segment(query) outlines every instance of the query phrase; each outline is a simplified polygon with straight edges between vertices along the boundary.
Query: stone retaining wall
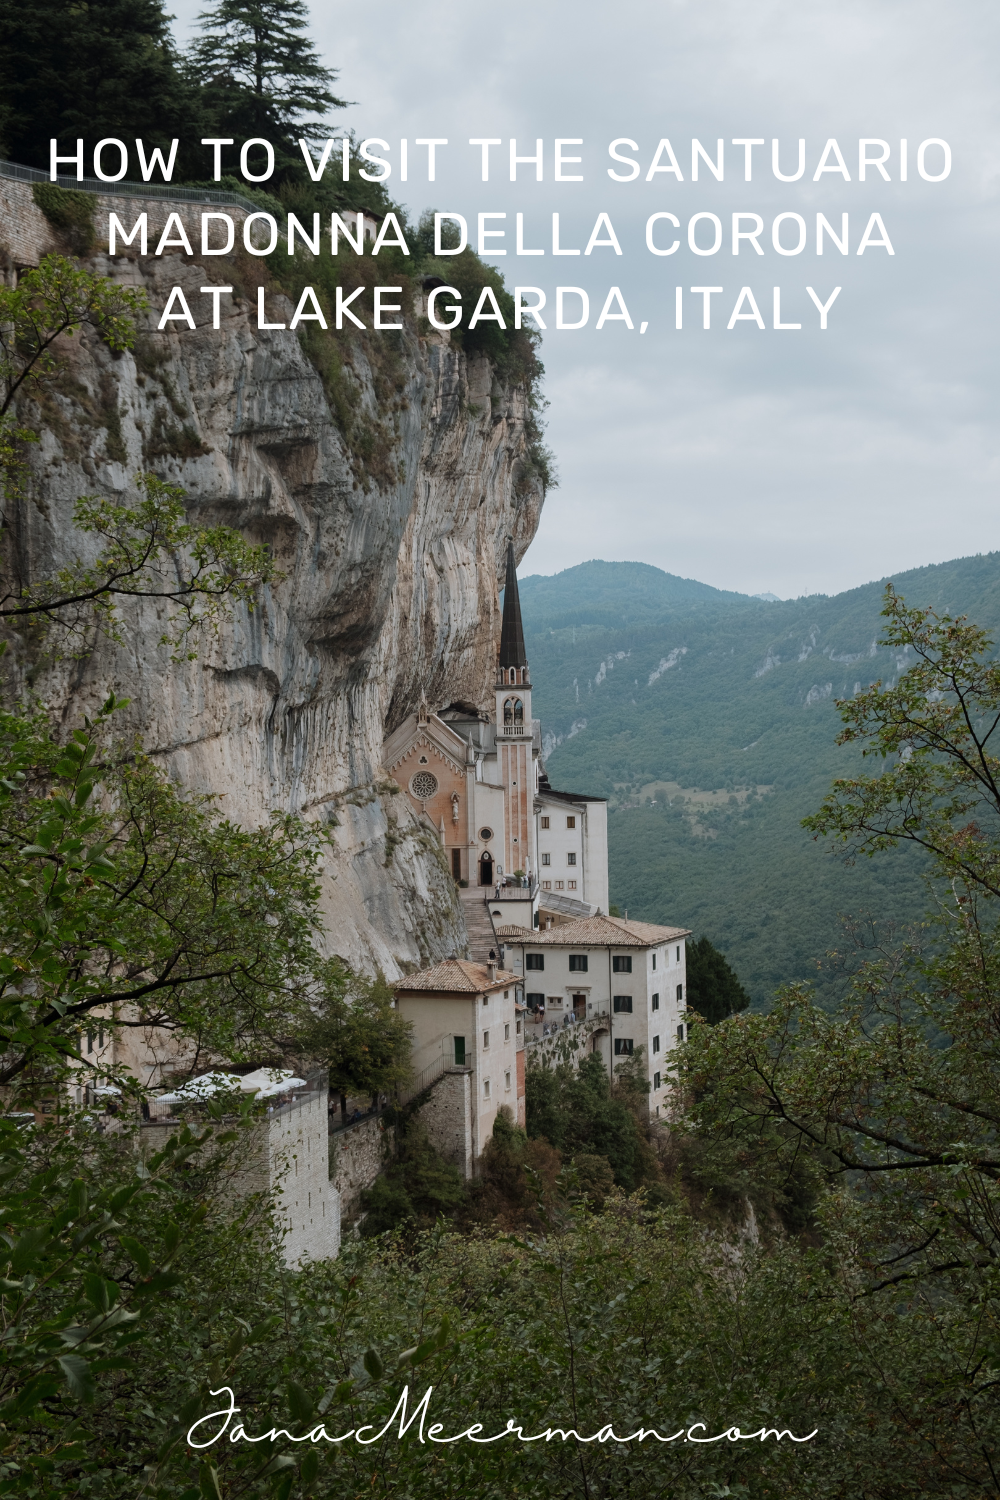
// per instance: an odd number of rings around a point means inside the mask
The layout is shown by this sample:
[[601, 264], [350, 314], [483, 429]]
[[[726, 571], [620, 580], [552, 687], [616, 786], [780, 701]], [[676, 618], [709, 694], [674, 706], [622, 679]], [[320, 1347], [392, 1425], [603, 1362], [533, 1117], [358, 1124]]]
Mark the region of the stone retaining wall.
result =
[[[140, 215], [146, 213], [148, 249], [152, 253], [171, 213], [179, 216], [196, 254], [201, 250], [202, 213], [225, 213], [239, 227], [248, 216], [247, 210], [235, 204], [200, 203], [159, 198], [127, 197], [108, 194], [88, 194], [93, 200], [97, 251], [106, 253], [109, 245], [110, 215], [115, 214], [127, 233], [131, 232]], [[52, 226], [33, 200], [32, 183], [0, 177], [0, 245], [16, 268], [36, 266], [44, 255], [66, 250], [63, 238]], [[118, 253], [135, 258], [139, 252], [138, 236], [131, 247], [118, 246]], [[211, 228], [211, 243], [218, 244], [222, 225], [216, 221]]]
[[[293, 1268], [310, 1259], [321, 1260], [334, 1258], [339, 1252], [341, 1233], [341, 1206], [336, 1184], [330, 1181], [326, 1089], [313, 1091], [261, 1119], [248, 1134], [239, 1167], [230, 1178], [227, 1192], [238, 1199], [250, 1193], [273, 1193], [282, 1231], [281, 1249], [284, 1262]], [[176, 1122], [143, 1125], [138, 1145], [145, 1156], [161, 1150], [180, 1126]]]
[[446, 1070], [432, 1086], [427, 1101], [419, 1111], [419, 1119], [425, 1125], [430, 1142], [439, 1151], [446, 1161], [456, 1166], [467, 1181], [472, 1177], [474, 1168], [472, 1124], [471, 1070], [454, 1068]]
[[380, 1116], [370, 1116], [329, 1135], [330, 1177], [340, 1197], [342, 1217], [351, 1220], [361, 1213], [361, 1193], [372, 1185], [385, 1165], [393, 1144], [394, 1134], [392, 1127], [385, 1127]]

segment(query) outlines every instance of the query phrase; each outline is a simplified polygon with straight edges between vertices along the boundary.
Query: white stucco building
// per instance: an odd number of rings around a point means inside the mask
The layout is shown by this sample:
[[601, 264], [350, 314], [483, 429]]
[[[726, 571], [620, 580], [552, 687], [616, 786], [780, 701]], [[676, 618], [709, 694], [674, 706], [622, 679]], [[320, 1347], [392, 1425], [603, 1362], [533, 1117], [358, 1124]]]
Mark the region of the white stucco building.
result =
[[517, 1007], [515, 975], [496, 966], [451, 958], [400, 980], [394, 987], [398, 1013], [413, 1025], [413, 1094], [432, 1089], [420, 1115], [434, 1146], [468, 1178], [473, 1175], [475, 1164], [489, 1138], [499, 1109], [506, 1104], [516, 1122], [524, 1124], [524, 1062], [522, 1016]]
[[522, 989], [530, 1017], [543, 1007], [546, 1025], [606, 1017], [606, 1026], [596, 1028], [589, 1046], [601, 1053], [610, 1071], [642, 1048], [650, 1086], [650, 1111], [655, 1117], [664, 1109], [669, 1089], [669, 1052], [684, 1036], [686, 1000], [686, 941], [690, 930], [597, 915], [516, 937], [514, 927], [504, 928], [504, 961]]

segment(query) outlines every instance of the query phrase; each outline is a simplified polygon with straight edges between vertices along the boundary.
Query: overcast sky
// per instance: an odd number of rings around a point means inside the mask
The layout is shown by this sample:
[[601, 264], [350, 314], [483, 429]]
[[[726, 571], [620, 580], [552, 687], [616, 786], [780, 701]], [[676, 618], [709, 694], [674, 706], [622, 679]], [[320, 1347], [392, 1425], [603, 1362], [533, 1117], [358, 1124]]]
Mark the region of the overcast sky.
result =
[[[353, 104], [335, 123], [392, 143], [390, 189], [416, 217], [427, 207], [464, 214], [474, 231], [478, 212], [505, 213], [507, 256], [495, 261], [508, 283], [545, 289], [548, 436], [561, 475], [521, 571], [551, 573], [589, 558], [638, 559], [721, 587], [786, 596], [837, 591], [913, 566], [1000, 548], [997, 393], [998, 85], [1000, 6], [981, 0], [623, 0], [615, 4], [510, 0], [502, 7], [452, 0], [380, 0], [379, 5], [312, 6], [314, 39]], [[600, 246], [588, 256], [552, 257], [551, 218], [560, 213], [561, 246], [584, 249], [599, 213], [608, 213], [624, 254]], [[555, 287], [587, 289], [591, 323], [582, 331], [555, 330]], [[771, 246], [771, 221], [781, 212], [801, 214], [809, 232], [804, 253], [780, 257]], [[931, 137], [949, 142], [953, 164], [948, 180], [931, 184], [917, 175], [917, 147]], [[687, 221], [696, 213], [717, 214], [724, 231], [718, 254], [696, 256], [688, 246]], [[637, 142], [638, 181], [612, 182], [608, 142], [625, 137]], [[554, 138], [581, 137], [563, 153], [582, 156], [582, 184], [553, 181]], [[888, 141], [890, 183], [873, 167], [858, 181], [859, 137]], [[849, 213], [849, 254], [814, 248], [817, 211], [838, 231]], [[745, 240], [732, 256], [732, 213], [760, 214], [762, 257]], [[674, 255], [658, 258], [646, 250], [645, 223], [654, 212], [675, 213], [681, 229], [659, 222], [658, 244], [681, 243]], [[715, 156], [718, 137], [725, 141], [723, 182], [701, 162], [698, 182], [690, 180], [693, 137]], [[800, 136], [806, 140], [806, 171], [799, 182], [779, 183], [771, 171], [771, 140], [781, 140], [781, 171], [795, 171]], [[524, 165], [509, 182], [509, 140], [525, 155], [543, 138], [543, 183]], [[635, 325], [593, 325], [615, 284]], [[658, 143], [670, 139], [684, 180], [662, 172], [644, 181]], [[743, 286], [750, 286], [767, 330], [746, 319], [726, 328]], [[856, 254], [865, 224], [878, 212], [896, 254], [875, 246]], [[837, 138], [850, 177], [814, 173], [830, 137]], [[432, 185], [416, 137], [447, 137]], [[469, 137], [497, 137], [488, 184]], [[202, 0], [177, 0], [177, 35], [183, 42]], [[805, 287], [825, 298], [840, 285], [825, 333]], [[515, 256], [515, 213], [525, 214], [525, 246], [546, 248], [545, 256]], [[772, 329], [775, 286], [782, 288], [782, 321], [803, 323], [801, 331]], [[764, 138], [752, 153], [752, 182], [733, 137]], [[399, 138], [410, 140], [410, 180], [398, 183]], [[701, 327], [704, 285], [713, 285], [711, 330]], [[908, 182], [900, 183], [899, 138], [909, 141]], [[676, 286], [684, 286], [683, 331], [674, 328]], [[712, 221], [702, 220], [696, 243], [712, 244]], [[939, 173], [943, 153], [931, 148], [924, 167]], [[782, 242], [795, 245], [798, 226], [788, 220]], [[567, 322], [581, 304], [568, 297]]]

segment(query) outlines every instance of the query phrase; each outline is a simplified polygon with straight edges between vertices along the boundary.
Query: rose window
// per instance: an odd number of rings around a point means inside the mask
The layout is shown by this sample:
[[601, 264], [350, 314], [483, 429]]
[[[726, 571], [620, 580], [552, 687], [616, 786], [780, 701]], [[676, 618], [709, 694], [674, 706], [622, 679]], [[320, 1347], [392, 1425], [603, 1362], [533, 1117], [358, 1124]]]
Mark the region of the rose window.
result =
[[410, 784], [410, 788], [414, 796], [419, 800], [423, 801], [429, 799], [437, 792], [439, 784], [437, 778], [431, 773], [424, 770], [414, 775]]

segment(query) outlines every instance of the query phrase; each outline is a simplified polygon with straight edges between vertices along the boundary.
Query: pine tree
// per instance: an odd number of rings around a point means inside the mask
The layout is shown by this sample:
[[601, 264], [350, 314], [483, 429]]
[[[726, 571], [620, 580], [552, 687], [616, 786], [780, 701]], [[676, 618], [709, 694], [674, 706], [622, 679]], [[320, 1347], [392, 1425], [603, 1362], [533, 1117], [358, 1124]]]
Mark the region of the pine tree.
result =
[[220, 0], [198, 17], [203, 34], [189, 55], [190, 74], [204, 89], [207, 104], [228, 134], [246, 139], [258, 136], [274, 141], [276, 136], [290, 142], [300, 137], [315, 138], [329, 129], [322, 120], [307, 120], [302, 117], [344, 107], [346, 102], [330, 92], [337, 73], [324, 66], [306, 34], [307, 8], [302, 0]]
[[183, 142], [177, 180], [185, 173], [185, 152], [202, 134], [198, 98], [181, 75], [163, 0], [100, 0], [99, 4], [78, 0], [0, 0], [0, 151], [20, 163], [49, 169], [49, 138], [57, 137], [64, 152], [75, 148], [77, 136], [84, 138], [87, 155], [99, 139], [110, 136], [132, 142], [138, 135], [149, 145], [167, 147], [174, 136]]
[[750, 1004], [750, 996], [740, 982], [735, 972], [724, 956], [706, 936], [687, 944], [687, 1004], [712, 1024], [743, 1010]]

